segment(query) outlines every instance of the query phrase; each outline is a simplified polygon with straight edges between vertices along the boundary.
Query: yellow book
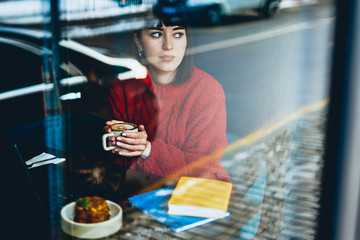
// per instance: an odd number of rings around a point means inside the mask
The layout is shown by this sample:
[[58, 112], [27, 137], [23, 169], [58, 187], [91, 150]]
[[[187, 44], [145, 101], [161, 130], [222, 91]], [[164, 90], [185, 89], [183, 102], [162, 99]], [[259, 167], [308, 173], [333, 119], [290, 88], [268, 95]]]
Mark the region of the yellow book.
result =
[[181, 177], [175, 188], [173, 193], [168, 203], [168, 214], [177, 215], [211, 218], [222, 218], [226, 217], [232, 188], [232, 184], [227, 182], [200, 178], [185, 177]]

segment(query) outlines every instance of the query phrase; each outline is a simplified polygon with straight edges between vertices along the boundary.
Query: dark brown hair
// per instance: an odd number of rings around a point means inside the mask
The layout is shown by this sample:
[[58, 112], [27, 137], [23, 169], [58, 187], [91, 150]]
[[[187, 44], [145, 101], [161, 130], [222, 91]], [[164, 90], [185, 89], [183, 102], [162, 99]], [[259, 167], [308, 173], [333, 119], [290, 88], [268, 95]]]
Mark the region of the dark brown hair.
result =
[[179, 85], [185, 82], [191, 76], [193, 68], [193, 58], [191, 53], [192, 45], [192, 36], [187, 17], [186, 13], [183, 7], [179, 6], [167, 6], [169, 7], [156, 5], [153, 9], [153, 12], [155, 17], [155, 21], [149, 21], [149, 25], [139, 30], [133, 31], [130, 36], [131, 45], [130, 48], [132, 56], [142, 63], [147, 67], [149, 63], [145, 62], [145, 56], [140, 56], [139, 53], [138, 48], [135, 42], [134, 36], [136, 35], [140, 40], [140, 35], [142, 30], [148, 27], [161, 27], [163, 23], [166, 26], [177, 26], [184, 27], [186, 34], [187, 40], [187, 44], [186, 51], [184, 57], [177, 70], [174, 83]]

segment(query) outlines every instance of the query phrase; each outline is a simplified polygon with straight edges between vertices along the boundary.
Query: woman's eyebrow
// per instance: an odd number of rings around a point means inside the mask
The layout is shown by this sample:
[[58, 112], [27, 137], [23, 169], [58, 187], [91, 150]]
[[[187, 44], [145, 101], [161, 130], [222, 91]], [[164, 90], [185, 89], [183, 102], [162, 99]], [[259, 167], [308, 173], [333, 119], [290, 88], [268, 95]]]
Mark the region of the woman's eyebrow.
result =
[[[165, 31], [164, 30], [164, 28], [163, 27], [159, 27], [153, 26], [155, 27], [151, 27], [145, 28], [148, 30]], [[179, 26], [178, 27], [174, 27], [172, 30], [172, 31], [183, 30], [186, 28]]]
[[184, 30], [185, 28], [180, 26], [178, 27], [176, 27], [173, 29], [174, 31], [179, 30]]
[[150, 27], [146, 29], [149, 30], [153, 30], [162, 31], [165, 29], [162, 27]]

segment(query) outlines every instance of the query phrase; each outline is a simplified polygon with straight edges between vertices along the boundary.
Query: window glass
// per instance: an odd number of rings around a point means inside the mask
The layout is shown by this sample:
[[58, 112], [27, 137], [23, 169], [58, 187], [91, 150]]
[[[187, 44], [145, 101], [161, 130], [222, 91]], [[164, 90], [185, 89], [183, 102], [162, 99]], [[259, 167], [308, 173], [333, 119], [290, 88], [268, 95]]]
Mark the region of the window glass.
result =
[[[14, 99], [17, 105], [0, 99], [16, 119], [36, 115], [36, 107], [41, 107], [42, 133], [30, 136], [40, 139], [34, 148], [29, 142], [22, 152], [25, 161], [45, 151], [67, 160], [45, 173], [46, 179], [38, 172], [34, 173], [35, 185], [41, 182], [46, 183], [39, 191], [52, 193], [54, 199], [46, 200], [50, 222], [50, 236], [55, 239], [70, 235], [82, 237], [61, 227], [61, 209], [67, 204], [77, 200], [86, 205], [92, 203], [78, 198], [89, 196], [98, 196], [120, 205], [123, 209], [123, 222], [121, 228], [111, 233], [102, 232], [115, 239], [132, 238], [175, 239], [211, 238], [236, 239], [311, 239], [316, 237], [319, 211], [319, 202], [329, 97], [330, 67], [334, 39], [335, 5], [331, 0], [227, 0], [221, 1], [201, 0], [118, 0], [76, 1], [54, 0], [50, 1], [35, 1], [25, 10], [18, 10], [20, 5], [30, 1], [0, 1], [0, 52], [5, 53], [1, 68], [5, 77], [1, 86], [1, 92], [42, 83], [51, 84], [51, 88], [39, 91], [36, 96], [32, 93]], [[231, 215], [221, 219], [181, 232], [176, 232], [169, 222], [168, 215], [156, 219], [156, 213], [149, 212], [131, 203], [132, 197], [160, 189], [170, 192], [182, 177], [203, 178], [232, 183], [227, 209]], [[38, 47], [39, 51], [50, 48], [50, 54], [42, 55], [2, 43], [2, 39], [16, 41]], [[23, 122], [14, 121], [17, 139], [21, 138]], [[125, 122], [126, 136], [110, 126]], [[166, 212], [168, 205], [167, 198], [155, 206]], [[23, 134], [38, 131], [35, 126]]]
[[[1, 127], [2, 132], [16, 127], [20, 125], [42, 119], [44, 116], [44, 108], [43, 95], [38, 89], [43, 81], [42, 68], [42, 61], [41, 50], [35, 46], [24, 44], [10, 38], [3, 38], [0, 42], [0, 52], [1, 50], [3, 60], [0, 67], [3, 74], [1, 88], [1, 109], [9, 115], [3, 117], [3, 122], [9, 122], [6, 125]], [[34, 91], [34, 93], [28, 94], [24, 94], [24, 92]]]

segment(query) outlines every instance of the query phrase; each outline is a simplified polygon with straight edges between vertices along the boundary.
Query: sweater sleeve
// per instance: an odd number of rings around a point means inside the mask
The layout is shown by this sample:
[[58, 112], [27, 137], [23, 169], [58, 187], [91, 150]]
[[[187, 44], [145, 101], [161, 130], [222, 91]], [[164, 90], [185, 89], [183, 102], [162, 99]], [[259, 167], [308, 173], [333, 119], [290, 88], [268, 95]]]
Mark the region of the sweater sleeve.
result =
[[186, 138], [182, 146], [176, 146], [166, 143], [158, 138], [151, 142], [152, 148], [149, 158], [145, 160], [139, 159], [137, 162], [140, 168], [147, 172], [158, 175], [177, 179], [182, 176], [200, 177], [221, 180], [230, 182], [230, 178], [223, 167], [220, 162], [224, 147], [227, 145], [226, 132], [226, 121], [225, 98], [223, 91], [220, 84], [218, 88], [214, 88], [210, 91], [204, 91], [193, 105], [189, 115], [186, 128]]
[[156, 133], [157, 127], [156, 125], [158, 112], [158, 108], [156, 104], [155, 96], [151, 92], [146, 82], [138, 80], [129, 80], [125, 81], [115, 80], [113, 83], [109, 93], [109, 101], [111, 110], [110, 114], [109, 119], [120, 120], [122, 121], [134, 123], [138, 125], [143, 124], [147, 130], [148, 135], [151, 142], [153, 137]]

